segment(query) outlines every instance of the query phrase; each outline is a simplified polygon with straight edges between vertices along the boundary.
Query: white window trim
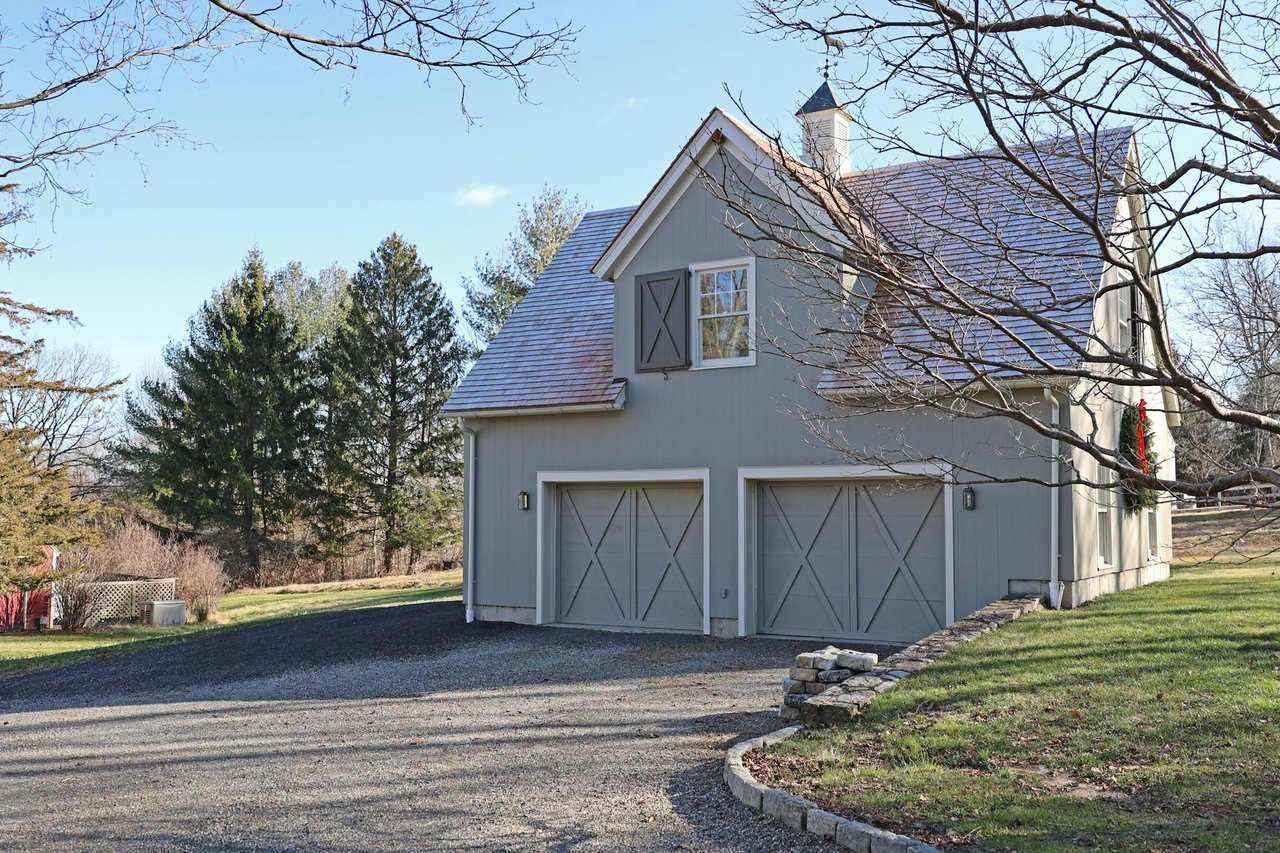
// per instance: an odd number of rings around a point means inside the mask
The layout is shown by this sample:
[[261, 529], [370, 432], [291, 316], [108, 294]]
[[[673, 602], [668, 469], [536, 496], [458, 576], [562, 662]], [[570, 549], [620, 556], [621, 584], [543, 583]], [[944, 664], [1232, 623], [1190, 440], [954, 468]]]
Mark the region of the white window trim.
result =
[[1158, 506], [1146, 508], [1147, 517], [1144, 519], [1146, 526], [1147, 550], [1147, 564], [1160, 563], [1157, 540], [1159, 523]]
[[535, 624], [554, 624], [549, 617], [554, 612], [556, 535], [555, 522], [558, 516], [556, 500], [558, 485], [589, 483], [700, 483], [702, 488], [703, 534], [703, 634], [711, 634], [711, 575], [710, 544], [711, 540], [710, 481], [710, 468], [672, 468], [666, 469], [582, 470], [578, 471], [537, 471], [535, 582]]
[[[1112, 560], [1108, 560], [1108, 555], [1103, 553], [1100, 540], [1097, 549], [1097, 565], [1099, 570], [1112, 569], [1115, 555], [1115, 523], [1112, 513], [1112, 508], [1108, 502], [1110, 498], [1110, 491], [1103, 491], [1104, 499], [1098, 502], [1097, 511], [1098, 516], [1106, 515], [1108, 553]], [[1095, 536], [1101, 531], [1101, 524], [1097, 523], [1095, 527]]]
[[[814, 480], [929, 479], [941, 481], [943, 487], [945, 570], [945, 614], [947, 626], [955, 621], [954, 475], [949, 467], [930, 463], [902, 463], [893, 466], [867, 465], [749, 466], [739, 466], [737, 470], [737, 512], [738, 632], [739, 636], [754, 635], [756, 625], [747, 625], [747, 553], [753, 546], [753, 521], [748, 516], [748, 508], [755, 498], [755, 486], [758, 481], [781, 480]], [[753, 595], [759, 579], [753, 578]]]
[[[1100, 486], [1095, 491], [1097, 516], [1107, 515], [1107, 535], [1109, 559], [1104, 555], [1101, 545], [1101, 537], [1097, 537], [1101, 525], [1095, 521], [1095, 535], [1099, 540], [1096, 544], [1095, 550], [1097, 558], [1097, 566], [1099, 570], [1113, 569], [1117, 544], [1113, 488]], [[1110, 470], [1096, 462], [1095, 480], [1100, 484], [1104, 482], [1104, 477], [1109, 479], [1111, 475]]]
[[[691, 337], [691, 369], [715, 369], [729, 367], [750, 366], [756, 364], [756, 277], [755, 258], [750, 256], [691, 264], [688, 268], [691, 274], [690, 300], [690, 316], [693, 327]], [[702, 348], [702, 327], [700, 295], [698, 277], [700, 273], [738, 267], [747, 266], [748, 338], [749, 355], [743, 357], [703, 360], [701, 356]]]
[[1131, 325], [1134, 312], [1134, 302], [1133, 298], [1135, 289], [1133, 282], [1116, 288], [1116, 310], [1119, 327], [1122, 333], [1127, 332]]

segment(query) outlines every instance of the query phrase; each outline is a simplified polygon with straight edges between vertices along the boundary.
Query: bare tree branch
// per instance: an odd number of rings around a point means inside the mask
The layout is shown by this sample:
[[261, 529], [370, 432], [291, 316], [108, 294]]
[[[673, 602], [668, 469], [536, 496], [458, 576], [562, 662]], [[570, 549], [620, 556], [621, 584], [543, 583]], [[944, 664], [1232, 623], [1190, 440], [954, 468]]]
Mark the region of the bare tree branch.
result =
[[[1274, 448], [1280, 425], [1274, 375], [1280, 363], [1278, 243], [1269, 224], [1280, 196], [1280, 28], [1274, 9], [1260, 2], [1125, 3], [1084, 0], [1067, 5], [1027, 0], [963, 4], [918, 0], [866, 4], [828, 0], [757, 0], [751, 11], [760, 33], [848, 47], [837, 88], [848, 99], [854, 160], [913, 164], [841, 174], [827, 173], [791, 155], [781, 134], [753, 125], [754, 135], [772, 155], [778, 182], [794, 189], [785, 199], [759, 185], [734, 158], [720, 157], [703, 169], [703, 181], [727, 203], [736, 232], [759, 253], [784, 260], [807, 317], [792, 317], [772, 345], [822, 378], [811, 390], [838, 407], [818, 405], [801, 414], [817, 436], [847, 456], [881, 463], [928, 457], [888, 438], [882, 447], [853, 446], [841, 436], [840, 420], [885, 410], [931, 410], [946, 418], [994, 419], [1009, 424], [1027, 452], [1043, 455], [1044, 438], [1058, 442], [1063, 458], [1096, 462], [1049, 485], [1110, 486], [1114, 478], [1171, 493], [1206, 496], [1260, 483], [1280, 487]], [[1197, 415], [1253, 442], [1251, 456], [1216, 438], [1198, 465], [1145, 472], [1121, 451], [1108, 412], [1140, 399], [1164, 416]], [[1045, 389], [1082, 418], [1055, 420], [1028, 390]], [[999, 478], [960, 459], [937, 460], [976, 477]]]
[[144, 97], [170, 71], [198, 74], [223, 52], [251, 45], [284, 47], [317, 69], [355, 69], [362, 58], [383, 58], [423, 68], [429, 84], [434, 71], [446, 72], [459, 86], [459, 107], [469, 123], [474, 120], [466, 105], [467, 76], [477, 74], [511, 83], [522, 100], [528, 97], [532, 68], [565, 65], [570, 60], [578, 30], [570, 23], [532, 24], [533, 6], [506, 6], [490, 0], [328, 0], [322, 3], [278, 2], [255, 6], [235, 0], [94, 0], [76, 9], [45, 8], [31, 24], [0, 31], [0, 47], [20, 54], [21, 62], [0, 62], [0, 188], [9, 194], [12, 204], [0, 212], [0, 255], [27, 255], [39, 247], [16, 243], [12, 227], [29, 217], [31, 201], [49, 195], [80, 195], [61, 181], [66, 168], [106, 149], [149, 139], [180, 142], [185, 137], [173, 123], [152, 116]]

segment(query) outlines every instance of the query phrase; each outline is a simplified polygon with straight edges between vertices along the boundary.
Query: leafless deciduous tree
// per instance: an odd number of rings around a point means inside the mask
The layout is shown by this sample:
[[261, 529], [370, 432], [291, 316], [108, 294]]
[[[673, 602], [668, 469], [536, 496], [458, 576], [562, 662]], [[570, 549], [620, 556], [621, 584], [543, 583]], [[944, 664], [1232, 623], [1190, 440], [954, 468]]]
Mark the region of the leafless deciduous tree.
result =
[[21, 430], [33, 437], [31, 443], [45, 467], [67, 469], [74, 493], [83, 496], [93, 490], [95, 465], [118, 429], [112, 403], [121, 382], [110, 360], [100, 353], [80, 346], [49, 348], [41, 343], [28, 358], [28, 366], [44, 383], [0, 387], [0, 429]]
[[[918, 164], [838, 174], [789, 157], [782, 134], [754, 127], [792, 191], [780, 198], [724, 165], [703, 176], [728, 202], [735, 229], [758, 250], [786, 258], [812, 315], [779, 343], [786, 355], [826, 371], [817, 392], [842, 404], [839, 417], [889, 409], [932, 410], [947, 418], [1002, 418], [1097, 462], [1066, 474], [1062, 481], [1107, 485], [1116, 477], [1168, 492], [1205, 496], [1256, 483], [1280, 485], [1280, 474], [1270, 453], [1176, 472], [1166, 465], [1145, 472], [1117, 446], [1116, 425], [1087, 416], [1099, 399], [1130, 403], [1141, 394], [1153, 411], [1188, 412], [1274, 442], [1280, 428], [1274, 397], [1274, 345], [1280, 325], [1269, 283], [1280, 247], [1269, 225], [1280, 201], [1280, 27], [1273, 4], [1261, 2], [1095, 2], [887, 0], [879, 4], [833, 0], [757, 0], [752, 11], [760, 31], [777, 38], [808, 39], [842, 51], [837, 86], [850, 116], [853, 162]], [[1084, 416], [1056, 419], [1015, 389], [1046, 387]], [[1165, 307], [1181, 294], [1201, 323], [1171, 323]]]
[[12, 243], [12, 226], [28, 217], [31, 200], [48, 192], [73, 192], [63, 182], [62, 167], [109, 148], [147, 137], [175, 140], [181, 132], [173, 123], [151, 116], [146, 101], [148, 90], [171, 72], [200, 73], [220, 52], [251, 45], [285, 48], [313, 69], [354, 69], [364, 60], [381, 57], [421, 67], [428, 82], [441, 72], [457, 82], [464, 115], [466, 84], [472, 74], [510, 81], [521, 98], [527, 96], [530, 71], [537, 66], [562, 65], [568, 59], [578, 32], [571, 23], [533, 23], [533, 8], [485, 0], [287, 0], [255, 4], [232, 0], [91, 0], [45, 8], [27, 22], [8, 10], [0, 21], [0, 45], [6, 54], [20, 54], [22, 62], [0, 62], [0, 190], [10, 196], [10, 204], [0, 210], [0, 253], [29, 253], [33, 248]]

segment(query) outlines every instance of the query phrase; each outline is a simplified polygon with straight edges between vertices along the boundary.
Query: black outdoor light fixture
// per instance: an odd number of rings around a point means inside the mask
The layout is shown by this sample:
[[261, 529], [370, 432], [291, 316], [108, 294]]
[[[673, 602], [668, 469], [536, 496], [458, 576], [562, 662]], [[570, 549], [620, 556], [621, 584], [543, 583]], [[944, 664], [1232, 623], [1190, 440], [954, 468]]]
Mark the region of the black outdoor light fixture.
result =
[[520, 491], [518, 494], [518, 508], [523, 511], [529, 510], [530, 505], [529, 494], [525, 491]]
[[976, 490], [971, 486], [966, 486], [962, 491], [962, 502], [964, 510], [971, 511], [976, 509]]

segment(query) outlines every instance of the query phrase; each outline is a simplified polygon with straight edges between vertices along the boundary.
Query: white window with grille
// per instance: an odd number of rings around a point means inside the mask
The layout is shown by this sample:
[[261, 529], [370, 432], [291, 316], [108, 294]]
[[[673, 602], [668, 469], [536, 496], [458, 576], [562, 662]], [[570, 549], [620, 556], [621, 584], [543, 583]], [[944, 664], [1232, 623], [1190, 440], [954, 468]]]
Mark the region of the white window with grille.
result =
[[1147, 544], [1147, 551], [1148, 561], [1153, 563], [1158, 561], [1158, 512], [1157, 508], [1153, 507], [1146, 510]]
[[1112, 490], [1100, 484], [1110, 481], [1110, 472], [1098, 462], [1095, 473], [1095, 481], [1101, 485], [1095, 491], [1097, 506], [1097, 530], [1098, 562], [1099, 568], [1110, 568], [1114, 561]]
[[690, 265], [693, 278], [693, 367], [698, 368], [739, 366], [755, 364], [754, 327], [755, 319], [754, 258], [747, 257], [728, 261]]

